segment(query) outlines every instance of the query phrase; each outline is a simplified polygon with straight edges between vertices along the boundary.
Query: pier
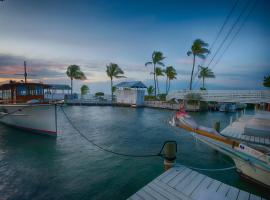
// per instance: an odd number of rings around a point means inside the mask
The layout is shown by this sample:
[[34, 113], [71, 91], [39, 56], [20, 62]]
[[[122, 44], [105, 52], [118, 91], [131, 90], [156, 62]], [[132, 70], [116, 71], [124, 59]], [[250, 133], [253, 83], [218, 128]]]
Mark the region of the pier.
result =
[[226, 184], [190, 169], [184, 166], [180, 165], [176, 166], [170, 169], [159, 176], [128, 198], [130, 200], [170, 200], [192, 200], [201, 199], [214, 200], [218, 199], [235, 200], [262, 200], [263, 198], [237, 188]]

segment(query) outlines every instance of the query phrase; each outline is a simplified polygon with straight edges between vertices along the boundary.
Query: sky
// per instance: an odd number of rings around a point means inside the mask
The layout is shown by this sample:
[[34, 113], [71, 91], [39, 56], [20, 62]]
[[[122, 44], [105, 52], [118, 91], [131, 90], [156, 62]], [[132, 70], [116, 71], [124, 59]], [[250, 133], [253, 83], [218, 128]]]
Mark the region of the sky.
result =
[[[44, 1], [28, 0], [5, 0], [0, 2], [0, 82], [12, 79], [23, 80], [23, 76], [13, 75], [23, 73], [23, 60], [27, 61], [29, 80], [34, 81], [41, 81], [47, 83], [54, 83], [69, 84], [69, 80], [65, 73], [67, 67], [72, 64], [79, 65], [88, 78], [84, 81], [74, 80], [75, 91], [79, 91], [80, 86], [84, 84], [88, 85], [92, 94], [98, 91], [109, 92], [110, 84], [105, 72], [107, 65], [112, 62], [117, 64], [124, 70], [126, 78], [114, 82], [138, 80], [142, 81], [148, 86], [153, 84], [151, 72], [153, 70], [151, 66], [145, 67], [145, 63], [151, 60], [152, 51], [162, 51], [165, 57], [164, 62], [165, 66], [172, 66], [178, 71], [177, 79], [172, 81], [171, 90], [187, 89], [192, 68], [192, 57], [187, 57], [187, 52], [195, 39], [199, 38], [212, 45], [225, 20], [236, 1], [236, 6], [231, 16], [205, 61], [197, 59], [195, 67], [195, 75], [199, 64], [207, 65], [215, 72], [216, 79], [206, 79], [206, 88], [211, 89], [263, 89], [262, 82], [264, 76], [270, 74], [270, 58], [269, 54], [270, 34], [270, 2], [266, 0], [221, 0], [217, 1], [189, 0], [100, 0], [48, 0]], [[216, 51], [234, 24], [234, 28], [221, 49]], [[194, 79], [194, 88], [200, 88], [202, 81], [195, 76]], [[165, 77], [159, 77], [161, 91], [165, 91]], [[243, 9], [244, 11], [237, 24], [236, 21]], [[239, 31], [232, 43], [229, 45], [234, 35]], [[208, 64], [213, 57], [213, 63]], [[229, 44], [228, 50], [224, 51]]]

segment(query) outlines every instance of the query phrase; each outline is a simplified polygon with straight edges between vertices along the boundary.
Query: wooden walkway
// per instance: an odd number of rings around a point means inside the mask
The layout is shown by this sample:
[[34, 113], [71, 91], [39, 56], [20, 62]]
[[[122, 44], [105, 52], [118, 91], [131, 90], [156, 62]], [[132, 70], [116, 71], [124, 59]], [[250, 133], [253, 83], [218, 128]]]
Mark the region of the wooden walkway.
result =
[[199, 173], [186, 167], [182, 166], [178, 166], [170, 169], [162, 174], [130, 197], [127, 199], [132, 200], [198, 200], [250, 200], [262, 200], [263, 198], [247, 192], [228, 185]]
[[246, 141], [252, 143], [265, 145], [270, 146], [270, 138], [268, 137], [260, 137], [244, 135], [244, 129], [245, 125], [248, 121], [250, 119], [254, 116], [252, 115], [244, 115], [236, 121], [231, 124], [221, 131], [221, 134], [224, 136], [232, 138], [238, 140]]

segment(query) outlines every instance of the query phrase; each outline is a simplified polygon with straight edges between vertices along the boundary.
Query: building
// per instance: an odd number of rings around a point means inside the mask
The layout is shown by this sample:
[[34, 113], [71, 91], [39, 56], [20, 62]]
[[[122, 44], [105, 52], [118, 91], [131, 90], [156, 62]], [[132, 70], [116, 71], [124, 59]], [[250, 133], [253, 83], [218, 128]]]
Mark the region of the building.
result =
[[145, 88], [148, 88], [140, 81], [134, 81], [130, 82], [122, 82], [116, 85], [115, 84], [116, 90], [115, 94], [116, 96], [116, 102], [121, 104], [132, 105], [141, 106], [144, 104], [144, 100]]
[[51, 101], [65, 100], [65, 96], [72, 94], [71, 93], [71, 87], [69, 85], [61, 84], [48, 84], [49, 88], [45, 91], [44, 96], [45, 99]]

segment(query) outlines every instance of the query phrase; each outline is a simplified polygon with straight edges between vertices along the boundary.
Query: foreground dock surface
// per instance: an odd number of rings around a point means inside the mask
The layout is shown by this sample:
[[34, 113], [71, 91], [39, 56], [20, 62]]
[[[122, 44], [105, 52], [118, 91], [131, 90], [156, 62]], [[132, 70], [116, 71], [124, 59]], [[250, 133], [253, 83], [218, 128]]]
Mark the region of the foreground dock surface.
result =
[[199, 173], [186, 167], [182, 166], [176, 166], [165, 172], [135, 193], [135, 194], [128, 198], [130, 200], [170, 200], [174, 200], [178, 199], [185, 200], [236, 200], [262, 200], [263, 198], [247, 192], [228, 185]]

